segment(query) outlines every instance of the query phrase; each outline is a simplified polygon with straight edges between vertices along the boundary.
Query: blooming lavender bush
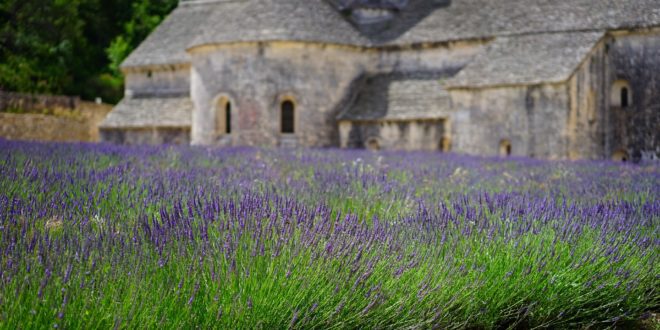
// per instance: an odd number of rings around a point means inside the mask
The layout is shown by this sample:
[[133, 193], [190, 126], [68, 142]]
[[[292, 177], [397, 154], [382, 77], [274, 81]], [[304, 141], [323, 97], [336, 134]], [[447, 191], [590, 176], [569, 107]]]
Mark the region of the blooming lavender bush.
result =
[[556, 328], [605, 327], [642, 319], [658, 309], [660, 280], [658, 249], [660, 242], [660, 167], [655, 164], [632, 166], [603, 162], [549, 162], [525, 159], [490, 159], [430, 153], [378, 153], [331, 150], [265, 150], [249, 148], [221, 149], [32, 143], [0, 141], [0, 327], [5, 328], [267, 328]]

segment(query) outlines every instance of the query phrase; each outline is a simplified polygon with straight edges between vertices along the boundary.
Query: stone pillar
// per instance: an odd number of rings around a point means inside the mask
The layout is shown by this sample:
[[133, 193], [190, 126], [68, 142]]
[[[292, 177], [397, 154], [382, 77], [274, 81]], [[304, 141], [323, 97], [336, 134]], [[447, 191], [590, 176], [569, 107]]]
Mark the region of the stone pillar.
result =
[[191, 96], [194, 107], [192, 113], [191, 142], [192, 145], [212, 145], [215, 137], [215, 120], [212, 102], [213, 102], [212, 98], [207, 91], [202, 78], [198, 71], [193, 67], [191, 70]]
[[340, 143], [340, 147], [342, 148], [346, 148], [348, 147], [350, 132], [352, 128], [352, 123], [349, 121], [340, 121], [339, 123]]

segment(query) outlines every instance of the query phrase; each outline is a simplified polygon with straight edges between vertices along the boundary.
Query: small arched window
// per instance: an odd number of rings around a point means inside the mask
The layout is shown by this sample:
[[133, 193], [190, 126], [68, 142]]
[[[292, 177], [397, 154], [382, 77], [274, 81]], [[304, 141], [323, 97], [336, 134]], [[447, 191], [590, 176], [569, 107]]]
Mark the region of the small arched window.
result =
[[625, 108], [629, 106], [629, 91], [627, 87], [623, 87], [622, 89], [621, 87], [621, 96], [620, 94], [621, 100], [621, 107]]
[[627, 162], [629, 159], [630, 158], [626, 150], [616, 150], [612, 155], [612, 159], [613, 161], [622, 162]]
[[366, 147], [367, 149], [372, 151], [376, 151], [380, 150], [380, 143], [378, 138], [372, 137], [373, 138], [369, 138], [366, 143]]
[[630, 107], [633, 103], [633, 99], [632, 90], [628, 81], [624, 80], [618, 80], [613, 83], [611, 93], [611, 105], [615, 107], [619, 107], [624, 108]]
[[220, 137], [221, 136], [227, 134], [231, 134], [232, 130], [231, 122], [232, 120], [232, 105], [231, 101], [224, 97], [221, 97], [217, 102], [215, 113], [215, 126], [216, 136]]
[[290, 134], [295, 133], [295, 106], [293, 102], [289, 100], [286, 100], [281, 103], [281, 133]]
[[511, 155], [512, 153], [512, 146], [510, 141], [506, 139], [502, 140], [501, 139], [499, 151], [500, 156], [505, 157], [507, 157]]
[[231, 116], [232, 106], [231, 102], [227, 101], [225, 107], [225, 133], [227, 134], [231, 134], [232, 129], [231, 126]]

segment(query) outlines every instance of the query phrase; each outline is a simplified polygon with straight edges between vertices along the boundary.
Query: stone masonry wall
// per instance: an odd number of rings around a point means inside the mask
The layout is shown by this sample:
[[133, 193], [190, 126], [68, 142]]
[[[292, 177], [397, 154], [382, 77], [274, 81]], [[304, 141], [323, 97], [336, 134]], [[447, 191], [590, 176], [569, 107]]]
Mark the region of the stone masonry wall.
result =
[[409, 121], [394, 121], [354, 122], [344, 121], [340, 122], [340, 131], [342, 144], [341, 147], [346, 148], [374, 148], [370, 143], [376, 142], [378, 149], [397, 150], [419, 150], [436, 151], [441, 150], [441, 142], [445, 132], [444, 120], [411, 120]]
[[614, 33], [608, 44], [609, 89], [609, 98], [614, 101], [620, 97], [620, 91], [613, 83], [620, 81], [627, 83], [630, 89], [630, 104], [626, 107], [622, 107], [612, 101], [610, 105], [610, 113], [606, 146], [610, 155], [618, 151], [624, 151], [635, 161], [642, 159], [660, 159], [660, 28], [651, 31], [625, 32]]
[[184, 145], [190, 144], [190, 128], [128, 128], [126, 129], [103, 129], [100, 131], [103, 141], [117, 144], [136, 145], [148, 144], [155, 145], [165, 144]]
[[147, 67], [138, 69], [133, 69], [124, 72], [125, 80], [125, 95], [128, 97], [133, 97], [137, 98], [142, 97], [177, 96], [189, 95], [190, 89], [190, 69], [189, 65], [178, 65], [172, 66]]
[[[337, 146], [339, 142], [336, 118], [339, 110], [335, 107], [349, 91], [352, 82], [365, 71], [366, 54], [353, 52], [347, 48], [295, 43], [277, 43], [273, 44], [242, 44], [194, 52], [191, 88], [195, 109], [193, 113], [192, 143], [207, 145], [249, 145], [272, 146], [288, 145], [309, 146]], [[225, 137], [216, 135], [215, 108], [222, 99], [228, 99], [232, 105], [232, 133]], [[280, 107], [282, 102], [287, 100], [295, 103], [295, 134], [280, 134]]]
[[445, 44], [412, 48], [372, 51], [373, 55], [368, 64], [370, 65], [369, 72], [376, 73], [386, 73], [397, 72], [401, 73], [412, 72], [438, 72], [457, 71], [465, 66], [479, 53], [486, 50], [487, 41], [472, 41], [470, 42], [457, 42]]
[[511, 154], [517, 156], [526, 156], [555, 159], [567, 156], [566, 137], [566, 123], [569, 99], [566, 86], [562, 84], [553, 85], [500, 87], [487, 89], [465, 90], [460, 89], [450, 91], [455, 112], [450, 120], [453, 148], [456, 152], [491, 156], [500, 154], [500, 143], [504, 140], [511, 142]]
[[608, 84], [606, 73], [605, 42], [600, 42], [589, 55], [569, 80], [568, 87], [570, 97], [569, 110], [565, 135], [566, 137], [567, 159], [602, 159], [608, 157], [605, 145], [606, 110], [608, 105]]
[[[109, 105], [78, 101], [74, 109], [55, 107], [57, 108], [40, 109], [40, 113], [18, 113], [0, 112], [0, 137], [12, 140], [25, 140], [71, 142], [75, 141], [88, 142], [94, 142], [99, 141], [98, 125], [113, 108]], [[33, 109], [29, 111], [38, 112]]]
[[[356, 83], [366, 73], [382, 73], [416, 71], [440, 71], [461, 68], [484, 46], [483, 42], [461, 43], [413, 49], [372, 50], [334, 45], [288, 42], [273, 42], [269, 43], [248, 43], [196, 48], [191, 51], [192, 61], [191, 95], [196, 107], [193, 113], [192, 143], [207, 145], [260, 145], [339, 146], [339, 133], [336, 118], [348, 95], [354, 94]], [[232, 132], [226, 136], [217, 136], [215, 107], [229, 99], [232, 105]], [[296, 104], [295, 118], [296, 134], [280, 134], [280, 105], [283, 100], [291, 100]]]

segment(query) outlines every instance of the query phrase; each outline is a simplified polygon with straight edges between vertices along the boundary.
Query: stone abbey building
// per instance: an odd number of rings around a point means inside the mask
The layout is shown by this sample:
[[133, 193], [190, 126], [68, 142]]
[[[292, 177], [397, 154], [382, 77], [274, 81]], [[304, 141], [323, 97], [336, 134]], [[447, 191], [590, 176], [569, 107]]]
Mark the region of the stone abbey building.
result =
[[124, 61], [125, 97], [100, 126], [103, 140], [118, 143], [179, 143], [216, 146], [297, 146], [450, 151], [481, 155], [514, 155], [556, 159], [658, 159], [660, 147], [660, 0], [182, 0], [177, 9]]

